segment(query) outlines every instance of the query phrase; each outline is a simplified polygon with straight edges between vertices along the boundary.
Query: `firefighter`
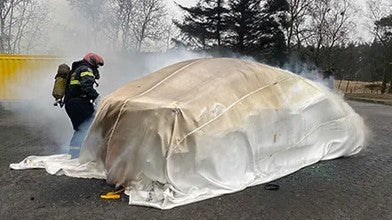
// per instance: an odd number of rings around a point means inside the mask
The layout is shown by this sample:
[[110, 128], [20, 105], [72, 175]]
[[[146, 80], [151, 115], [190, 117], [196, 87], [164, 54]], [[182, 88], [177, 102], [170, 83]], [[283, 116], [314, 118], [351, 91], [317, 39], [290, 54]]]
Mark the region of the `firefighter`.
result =
[[94, 53], [88, 53], [82, 60], [74, 62], [71, 69], [70, 76], [68, 80], [64, 99], [65, 109], [73, 125], [74, 133], [70, 142], [69, 153], [74, 158], [79, 157], [80, 150], [83, 141], [94, 117], [94, 104], [99, 95], [97, 91], [95, 90], [94, 85], [99, 85], [95, 82], [101, 77], [98, 70], [99, 67], [104, 65], [104, 61], [102, 57]]

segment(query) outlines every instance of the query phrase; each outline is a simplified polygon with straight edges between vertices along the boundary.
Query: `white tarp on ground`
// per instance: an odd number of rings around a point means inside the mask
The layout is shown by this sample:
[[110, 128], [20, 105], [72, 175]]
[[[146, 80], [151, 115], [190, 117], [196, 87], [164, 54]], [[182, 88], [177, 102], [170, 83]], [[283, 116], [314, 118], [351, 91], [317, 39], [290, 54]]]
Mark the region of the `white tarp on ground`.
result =
[[365, 138], [365, 128], [362, 118], [341, 98], [330, 92], [324, 87], [294, 74], [254, 62], [225, 58], [192, 60], [172, 65], [126, 85], [105, 98], [102, 103], [83, 146], [79, 162], [75, 160], [70, 160], [63, 155], [51, 157], [30, 157], [18, 164], [13, 164], [10, 168], [19, 169], [36, 167], [46, 169], [49, 173], [88, 178], [106, 178], [109, 183], [126, 186], [130, 204], [150, 206], [165, 209], [241, 190], [247, 187], [275, 180], [321, 160], [327, 160], [358, 153], [364, 144]]

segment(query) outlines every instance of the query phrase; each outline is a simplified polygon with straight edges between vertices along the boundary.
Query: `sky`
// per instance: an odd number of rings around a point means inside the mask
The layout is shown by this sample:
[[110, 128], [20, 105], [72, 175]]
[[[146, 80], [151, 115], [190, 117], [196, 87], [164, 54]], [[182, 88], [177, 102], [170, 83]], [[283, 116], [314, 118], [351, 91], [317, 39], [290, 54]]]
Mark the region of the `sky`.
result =
[[194, 0], [165, 0], [169, 5], [173, 6], [175, 5], [174, 2], [175, 2], [181, 5], [188, 6], [193, 5], [198, 1]]
[[[66, 0], [53, 0], [49, 2], [55, 11], [55, 13], [54, 22], [61, 23], [69, 23], [68, 18], [71, 11], [71, 9], [68, 4]], [[172, 13], [171, 14], [176, 18], [177, 18], [181, 17], [181, 13], [175, 3], [177, 3], [184, 6], [190, 6], [196, 4], [197, 0], [163, 0], [166, 4], [168, 8]]]

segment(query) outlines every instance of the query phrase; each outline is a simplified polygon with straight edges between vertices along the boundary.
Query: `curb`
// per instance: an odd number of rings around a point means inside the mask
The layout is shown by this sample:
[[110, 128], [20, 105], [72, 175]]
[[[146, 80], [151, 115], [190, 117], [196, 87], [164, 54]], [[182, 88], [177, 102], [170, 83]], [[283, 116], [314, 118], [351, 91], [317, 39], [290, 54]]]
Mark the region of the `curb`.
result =
[[349, 100], [363, 102], [379, 104], [388, 105], [392, 106], [392, 100], [375, 99], [364, 98], [354, 97], [349, 97], [345, 96], [344, 98]]

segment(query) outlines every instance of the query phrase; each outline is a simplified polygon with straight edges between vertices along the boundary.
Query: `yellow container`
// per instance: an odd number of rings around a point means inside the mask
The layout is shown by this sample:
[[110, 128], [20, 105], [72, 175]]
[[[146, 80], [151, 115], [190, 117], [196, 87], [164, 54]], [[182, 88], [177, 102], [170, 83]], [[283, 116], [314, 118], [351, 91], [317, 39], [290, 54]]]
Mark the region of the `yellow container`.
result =
[[[0, 54], [0, 100], [10, 100], [23, 99], [23, 97], [18, 97], [17, 86], [24, 86], [19, 84], [26, 83], [28, 80], [33, 78], [35, 74], [39, 73], [40, 70], [48, 68], [48, 67], [57, 65], [61, 62], [61, 58], [53, 56], [29, 55]], [[48, 77], [54, 78], [54, 72], [48, 72]]]

